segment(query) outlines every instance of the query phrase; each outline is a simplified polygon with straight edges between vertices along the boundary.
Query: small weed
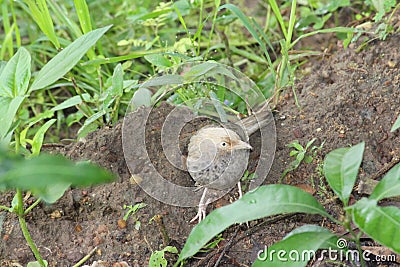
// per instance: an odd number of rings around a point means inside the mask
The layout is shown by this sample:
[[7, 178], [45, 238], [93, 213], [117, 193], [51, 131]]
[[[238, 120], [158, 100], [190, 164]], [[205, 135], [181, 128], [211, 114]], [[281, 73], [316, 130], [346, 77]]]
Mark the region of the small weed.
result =
[[243, 183], [242, 188], [242, 189], [244, 192], [247, 188], [248, 181], [249, 182], [253, 181], [252, 180], [257, 178], [258, 177], [256, 173], [250, 173], [247, 169], [243, 175], [243, 177], [239, 180]]
[[154, 251], [153, 252], [150, 257], [149, 264], [148, 266], [151, 267], [166, 267], [168, 263], [168, 262], [165, 258], [165, 252], [167, 252], [177, 254], [178, 252], [177, 248], [172, 246], [166, 246], [165, 248], [159, 251], [158, 250]]
[[128, 209], [128, 210], [125, 215], [124, 214], [123, 220], [127, 221], [130, 216], [132, 217], [135, 223], [135, 229], [138, 230], [140, 229], [141, 223], [137, 217], [136, 218], [136, 213], [141, 209], [147, 206], [147, 204], [143, 203], [138, 203], [133, 206], [131, 205], [125, 205], [124, 204], [123, 209]]
[[281, 176], [280, 181], [290, 172], [297, 169], [303, 161], [306, 163], [311, 163], [313, 159], [316, 155], [318, 151], [322, 149], [324, 142], [319, 146], [312, 146], [310, 149], [310, 146], [314, 143], [316, 139], [314, 138], [308, 142], [304, 148], [297, 140], [296, 140], [291, 143], [286, 146], [290, 148], [295, 148], [289, 152], [291, 157], [295, 157], [295, 160], [290, 163], [288, 168], [285, 169]]

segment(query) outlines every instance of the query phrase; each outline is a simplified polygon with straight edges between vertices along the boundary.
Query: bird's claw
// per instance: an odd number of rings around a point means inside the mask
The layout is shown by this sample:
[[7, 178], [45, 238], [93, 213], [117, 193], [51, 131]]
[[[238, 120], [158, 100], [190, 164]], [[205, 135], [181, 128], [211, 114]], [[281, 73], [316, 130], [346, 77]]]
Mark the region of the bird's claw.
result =
[[211, 203], [211, 199], [206, 199], [208, 200], [204, 201], [207, 190], [206, 188], [203, 193], [202, 197], [198, 206], [198, 211], [196, 215], [193, 219], [190, 220], [190, 223], [192, 223], [197, 220], [199, 224], [202, 220], [204, 220], [206, 216], [206, 212], [207, 206]]
[[193, 219], [190, 220], [190, 223], [192, 223], [196, 221], [197, 219], [199, 223], [206, 217], [206, 208], [207, 206], [203, 204], [200, 204], [198, 210], [197, 214], [196, 215]]

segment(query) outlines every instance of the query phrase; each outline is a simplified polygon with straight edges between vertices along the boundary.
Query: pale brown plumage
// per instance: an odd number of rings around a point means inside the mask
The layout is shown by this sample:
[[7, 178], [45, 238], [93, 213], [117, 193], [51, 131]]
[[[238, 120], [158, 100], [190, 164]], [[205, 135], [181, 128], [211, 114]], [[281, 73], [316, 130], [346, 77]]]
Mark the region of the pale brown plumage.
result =
[[[190, 140], [188, 148], [188, 156], [186, 160], [186, 166], [191, 176], [199, 188], [204, 188], [203, 194], [200, 201], [198, 213], [191, 221], [198, 219], [200, 221], [205, 218], [206, 210], [209, 200], [205, 200], [207, 192], [207, 188], [221, 190], [226, 190], [232, 188], [237, 182], [239, 187], [239, 195], [241, 196], [240, 180], [243, 163], [247, 163], [249, 152], [252, 149], [250, 145], [242, 140], [236, 131], [245, 130], [248, 137], [273, 121], [272, 113], [269, 110], [268, 103], [264, 103], [261, 107], [257, 108], [257, 112], [246, 118], [231, 125], [235, 131], [221, 127], [204, 127], [197, 132]], [[223, 141], [228, 146], [221, 146]], [[226, 166], [235, 166], [229, 168]]]
[[249, 151], [252, 147], [247, 143], [241, 140], [238, 134], [232, 130], [219, 127], [204, 127], [191, 137], [188, 148], [187, 169], [197, 186], [205, 188], [199, 206], [199, 210], [196, 216], [192, 221], [199, 219], [200, 222], [205, 216], [205, 210], [209, 201], [205, 201], [205, 196], [208, 189], [226, 190], [232, 188], [239, 180], [242, 174], [240, 169], [244, 167], [239, 164], [247, 159]]

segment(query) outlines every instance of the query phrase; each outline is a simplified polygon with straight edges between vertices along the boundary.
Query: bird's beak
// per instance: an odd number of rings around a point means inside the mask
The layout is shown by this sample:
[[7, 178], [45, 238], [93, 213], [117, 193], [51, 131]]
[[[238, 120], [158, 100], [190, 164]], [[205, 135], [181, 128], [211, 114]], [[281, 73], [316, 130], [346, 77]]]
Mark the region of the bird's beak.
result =
[[245, 142], [240, 140], [241, 141], [239, 141], [234, 145], [234, 149], [247, 149], [251, 150], [253, 149], [251, 145]]

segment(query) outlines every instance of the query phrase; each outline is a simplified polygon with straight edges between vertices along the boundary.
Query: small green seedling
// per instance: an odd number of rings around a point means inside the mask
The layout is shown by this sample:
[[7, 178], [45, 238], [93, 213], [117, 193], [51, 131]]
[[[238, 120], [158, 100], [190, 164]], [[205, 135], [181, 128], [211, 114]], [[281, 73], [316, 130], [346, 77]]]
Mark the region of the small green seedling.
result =
[[166, 267], [168, 263], [166, 259], [165, 258], [165, 252], [167, 252], [177, 254], [178, 252], [177, 248], [172, 246], [166, 246], [165, 248], [160, 251], [155, 251], [151, 254], [148, 267]]
[[324, 143], [323, 143], [319, 146], [313, 146], [310, 148], [311, 145], [315, 142], [316, 138], [314, 138], [308, 142], [304, 148], [297, 140], [296, 140], [291, 143], [286, 146], [290, 148], [295, 148], [289, 152], [291, 157], [295, 157], [295, 160], [290, 163], [288, 168], [285, 169], [281, 176], [280, 180], [281, 180], [290, 172], [297, 169], [303, 161], [306, 163], [311, 163], [317, 152], [322, 149]]
[[239, 180], [244, 183], [246, 184], [242, 185], [242, 190], [246, 190], [247, 188], [247, 182], [253, 181], [252, 180], [257, 178], [259, 176], [255, 173], [250, 173], [247, 169], [243, 175], [243, 177]]
[[123, 220], [127, 221], [130, 215], [134, 219], [135, 223], [135, 229], [138, 230], [140, 229], [141, 223], [137, 217], [134, 215], [138, 212], [137, 211], [147, 206], [147, 204], [143, 203], [138, 203], [133, 206], [131, 205], [124, 205], [123, 207], [124, 209], [128, 209], [127, 213], [124, 215]]

